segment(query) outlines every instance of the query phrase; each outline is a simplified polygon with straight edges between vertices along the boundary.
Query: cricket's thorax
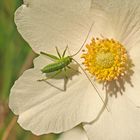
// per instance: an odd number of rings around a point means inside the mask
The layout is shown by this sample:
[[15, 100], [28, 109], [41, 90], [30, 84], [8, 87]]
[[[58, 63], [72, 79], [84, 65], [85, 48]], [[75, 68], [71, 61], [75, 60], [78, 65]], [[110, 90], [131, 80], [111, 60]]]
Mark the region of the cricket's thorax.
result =
[[69, 56], [65, 57], [63, 57], [56, 61], [56, 62], [49, 64], [42, 69], [41, 71], [44, 73], [48, 73], [56, 71], [64, 68], [69, 65], [72, 61], [72, 58]]

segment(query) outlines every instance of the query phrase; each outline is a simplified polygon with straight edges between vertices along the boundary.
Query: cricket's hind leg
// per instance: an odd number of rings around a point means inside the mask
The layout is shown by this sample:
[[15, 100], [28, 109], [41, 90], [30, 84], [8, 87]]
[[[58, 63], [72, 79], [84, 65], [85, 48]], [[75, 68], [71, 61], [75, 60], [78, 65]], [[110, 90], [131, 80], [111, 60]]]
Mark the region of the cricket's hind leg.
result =
[[65, 68], [64, 67], [64, 72], [66, 80], [68, 80], [67, 71], [66, 73], [67, 69]]
[[56, 56], [48, 53], [42, 52], [39, 53], [48, 57], [54, 61], [55, 61], [60, 59]]

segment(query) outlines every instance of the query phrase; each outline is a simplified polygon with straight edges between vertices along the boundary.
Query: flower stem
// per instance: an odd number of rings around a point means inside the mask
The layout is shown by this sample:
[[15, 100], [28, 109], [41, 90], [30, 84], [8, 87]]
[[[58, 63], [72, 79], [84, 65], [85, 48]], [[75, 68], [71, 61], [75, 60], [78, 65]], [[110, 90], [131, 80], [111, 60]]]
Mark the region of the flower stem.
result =
[[3, 135], [2, 140], [7, 140], [13, 127], [15, 126], [17, 119], [17, 118], [18, 117], [14, 116], [9, 124], [6, 129]]

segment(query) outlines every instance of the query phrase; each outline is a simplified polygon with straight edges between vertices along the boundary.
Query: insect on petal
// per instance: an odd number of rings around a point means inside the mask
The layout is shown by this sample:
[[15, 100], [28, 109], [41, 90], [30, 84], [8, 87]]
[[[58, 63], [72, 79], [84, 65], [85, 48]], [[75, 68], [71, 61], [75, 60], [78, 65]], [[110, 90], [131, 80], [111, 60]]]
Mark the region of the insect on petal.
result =
[[[28, 130], [31, 130], [34, 134], [39, 135], [53, 132], [55, 133], [59, 133], [70, 129], [82, 122], [88, 122], [96, 118], [103, 105], [102, 101], [100, 99], [94, 89], [90, 84], [88, 80], [84, 74], [77, 75], [73, 75], [72, 80], [70, 78], [66, 86], [68, 88], [65, 90], [63, 89], [64, 85], [64, 78], [56, 79], [51, 79], [46, 82], [41, 82], [37, 81], [43, 76], [40, 70], [41, 65], [46, 64], [46, 61], [41, 56], [36, 59], [35, 63], [35, 68], [25, 71], [21, 77], [16, 81], [12, 89], [11, 88], [10, 101], [9, 106], [15, 114], [19, 115], [18, 123], [24, 128]], [[80, 89], [79, 87], [80, 84]]]

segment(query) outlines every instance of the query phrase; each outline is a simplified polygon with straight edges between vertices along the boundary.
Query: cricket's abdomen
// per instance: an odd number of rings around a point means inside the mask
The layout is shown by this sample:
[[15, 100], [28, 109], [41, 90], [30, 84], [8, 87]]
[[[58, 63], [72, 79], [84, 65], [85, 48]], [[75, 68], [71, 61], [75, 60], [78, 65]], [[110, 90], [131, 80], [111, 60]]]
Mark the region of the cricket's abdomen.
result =
[[65, 57], [64, 57], [60, 59], [53, 63], [49, 64], [42, 69], [41, 71], [44, 73], [48, 73], [57, 71], [62, 69], [69, 65], [72, 61], [72, 58], [69, 56]]

